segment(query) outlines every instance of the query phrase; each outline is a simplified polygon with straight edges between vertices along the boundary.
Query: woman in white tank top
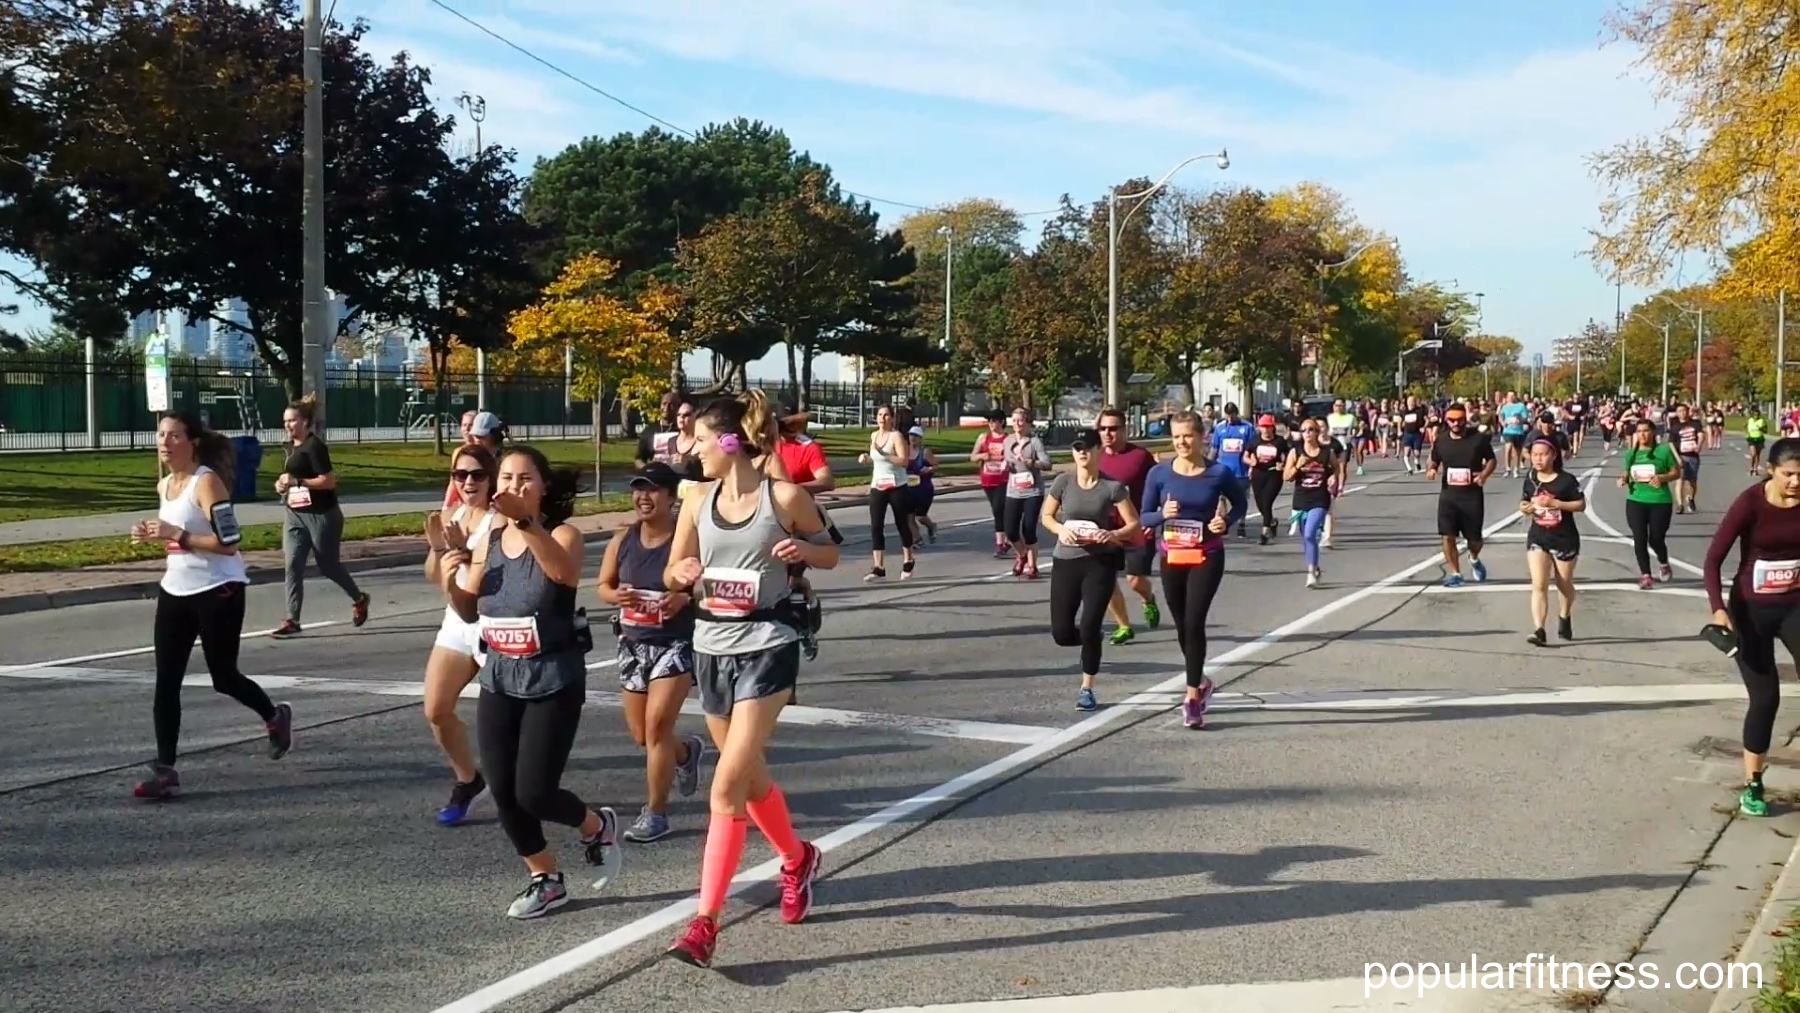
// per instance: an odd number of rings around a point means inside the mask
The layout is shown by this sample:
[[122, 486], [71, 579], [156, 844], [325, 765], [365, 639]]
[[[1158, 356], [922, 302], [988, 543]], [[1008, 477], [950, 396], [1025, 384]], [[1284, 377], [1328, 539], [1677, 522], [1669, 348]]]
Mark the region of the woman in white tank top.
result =
[[869, 503], [872, 549], [872, 568], [865, 580], [874, 581], [885, 578], [886, 517], [890, 510], [901, 539], [903, 559], [902, 579], [911, 577], [914, 571], [914, 544], [909, 508], [906, 465], [911, 454], [907, 436], [896, 427], [893, 410], [886, 405], [878, 407], [876, 414], [877, 429], [871, 434], [869, 450], [860, 456], [861, 463], [871, 464]]
[[271, 758], [280, 759], [292, 745], [292, 711], [288, 703], [274, 704], [261, 687], [238, 671], [238, 659], [245, 613], [246, 568], [237, 548], [242, 536], [228, 492], [233, 456], [230, 442], [188, 413], [167, 413], [158, 423], [158, 457], [169, 474], [158, 483], [159, 509], [156, 519], [139, 521], [130, 529], [133, 542], [164, 544], [168, 564], [158, 594], [154, 625], [155, 682], [153, 712], [158, 757], [150, 766], [150, 776], [135, 787], [135, 796], [158, 801], [179, 795], [181, 786], [176, 768], [181, 718], [180, 694], [196, 639], [200, 642], [214, 689], [253, 709], [265, 723]]
[[[477, 801], [487, 793], [487, 785], [477, 766], [466, 727], [456, 712], [463, 691], [479, 672], [482, 660], [479, 624], [464, 621], [448, 604], [426, 666], [423, 706], [426, 719], [456, 776], [448, 802], [436, 813], [439, 824], [452, 825], [462, 822]], [[485, 544], [496, 515], [491, 505], [497, 471], [496, 457], [484, 446], [476, 444], [458, 448], [452, 462], [452, 481], [459, 505], [447, 515], [438, 511], [427, 516], [425, 534], [429, 548], [424, 565], [425, 577], [435, 586], [442, 586], [442, 554], [457, 549], [473, 552], [478, 544]]]

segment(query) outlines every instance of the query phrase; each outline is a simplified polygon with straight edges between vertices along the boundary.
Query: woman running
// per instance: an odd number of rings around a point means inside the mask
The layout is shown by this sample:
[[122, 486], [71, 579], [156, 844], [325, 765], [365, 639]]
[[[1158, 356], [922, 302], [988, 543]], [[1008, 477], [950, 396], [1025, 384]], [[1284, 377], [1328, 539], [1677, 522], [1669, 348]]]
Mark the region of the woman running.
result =
[[683, 502], [664, 580], [667, 589], [695, 595], [698, 605], [694, 636], [695, 674], [709, 731], [720, 753], [711, 788], [711, 815], [703, 853], [698, 912], [667, 954], [697, 967], [711, 966], [719, 920], [744, 847], [750, 819], [781, 857], [781, 916], [786, 923], [800, 923], [809, 911], [822, 852], [796, 835], [784, 796], [771, 776], [764, 750], [784, 706], [792, 702], [800, 668], [800, 631], [808, 620], [790, 598], [787, 566], [798, 563], [829, 570], [838, 564], [839, 550], [826, 531], [819, 508], [798, 485], [768, 477], [754, 463], [763, 452], [750, 437], [765, 430], [760, 399], [715, 400], [699, 415], [697, 452], [709, 481], [699, 493]]
[[1580, 552], [1580, 538], [1575, 515], [1585, 510], [1586, 502], [1577, 477], [1564, 470], [1558, 447], [1550, 439], [1536, 439], [1527, 448], [1531, 469], [1524, 478], [1519, 512], [1530, 521], [1526, 539], [1527, 559], [1532, 585], [1530, 606], [1535, 628], [1529, 639], [1537, 647], [1547, 644], [1546, 629], [1548, 587], [1553, 577], [1560, 598], [1558, 636], [1562, 641], [1572, 640], [1572, 611], [1575, 599], [1574, 577]]
[[1229, 470], [1203, 459], [1199, 417], [1191, 412], [1180, 412], [1170, 423], [1175, 459], [1152, 468], [1140, 507], [1140, 523], [1159, 534], [1164, 591], [1176, 620], [1178, 639], [1185, 661], [1187, 690], [1183, 706], [1184, 722], [1189, 729], [1201, 729], [1214, 684], [1205, 674], [1207, 617], [1225, 571], [1224, 533], [1244, 517], [1247, 510], [1243, 486]]
[[1279, 530], [1274, 515], [1275, 504], [1284, 485], [1284, 471], [1291, 447], [1287, 440], [1276, 434], [1276, 420], [1272, 414], [1264, 414], [1258, 420], [1257, 435], [1246, 449], [1246, 459], [1250, 466], [1250, 485], [1254, 500], [1262, 519], [1262, 524], [1259, 544], [1266, 546]]
[[1094, 686], [1102, 653], [1102, 624], [1124, 563], [1124, 546], [1134, 543], [1140, 530], [1127, 485], [1101, 476], [1099, 469], [1101, 445], [1097, 429], [1077, 432], [1071, 447], [1075, 470], [1059, 474], [1052, 482], [1041, 506], [1040, 526], [1056, 537], [1050, 592], [1052, 637], [1059, 646], [1080, 646], [1082, 672], [1076, 707], [1084, 712], [1098, 709]]
[[176, 767], [181, 719], [181, 691], [194, 644], [198, 638], [214, 688], [256, 712], [266, 725], [272, 759], [280, 759], [292, 747], [292, 709], [287, 703], [273, 704], [261, 687], [238, 671], [238, 659], [245, 613], [246, 567], [237, 548], [242, 536], [227, 489], [232, 476], [233, 448], [226, 437], [208, 429], [190, 413], [165, 413], [158, 423], [158, 458], [170, 473], [158, 483], [159, 511], [155, 520], [139, 521], [130, 532], [136, 543], [162, 542], [166, 550], [166, 569], [158, 592], [153, 631], [155, 674], [153, 717], [157, 754], [148, 778], [134, 787], [136, 797], [158, 801], [179, 796], [181, 785]]
[[[1681, 465], [1670, 445], [1658, 442], [1656, 425], [1648, 419], [1638, 418], [1631, 421], [1630, 441], [1622, 453], [1623, 473], [1618, 480], [1618, 486], [1627, 490], [1626, 517], [1632, 536], [1633, 551], [1640, 574], [1638, 583], [1641, 589], [1650, 590], [1658, 580], [1666, 582], [1672, 578], [1666, 541], [1674, 510], [1673, 484], [1681, 477]], [[1652, 550], [1658, 562], [1657, 576], [1652, 578], [1650, 560]]]
[[1301, 427], [1302, 443], [1290, 450], [1282, 471], [1282, 479], [1295, 483], [1291, 509], [1301, 516], [1301, 535], [1307, 571], [1306, 588], [1318, 588], [1322, 575], [1320, 541], [1331, 502], [1330, 484], [1335, 481], [1343, 464], [1334, 446], [1320, 442], [1321, 428], [1317, 420], [1306, 420]]
[[672, 785], [686, 798], [696, 792], [705, 742], [692, 734], [678, 740], [673, 729], [693, 684], [692, 644], [694, 616], [690, 594], [667, 591], [663, 579], [675, 530], [675, 496], [681, 480], [673, 467], [654, 461], [629, 481], [635, 521], [608, 542], [600, 567], [598, 594], [603, 603], [620, 608], [615, 623], [618, 668], [628, 729], [635, 743], [646, 751], [647, 802], [634, 824], [623, 832], [625, 841], [651, 843], [670, 834], [666, 803]]
[[976, 438], [969, 460], [980, 465], [979, 481], [991, 508], [994, 527], [994, 558], [1004, 558], [1013, 551], [1006, 534], [1005, 509], [1008, 468], [1004, 448], [1007, 435], [1004, 430], [1005, 416], [995, 411], [987, 418], [989, 429]]
[[[869, 450], [859, 457], [860, 462], [871, 465], [872, 471], [869, 489], [869, 507], [873, 564], [865, 580], [876, 581], [885, 578], [886, 517], [890, 509], [901, 540], [903, 558], [902, 579], [911, 578], [915, 569], [913, 528], [908, 511], [907, 467], [910, 459], [907, 436], [895, 428], [893, 409], [883, 404], [876, 410], [876, 428], [870, 437]], [[762, 439], [761, 433], [752, 439]]]
[[363, 593], [340, 561], [340, 541], [345, 521], [335, 493], [337, 483], [326, 444], [313, 428], [317, 407], [317, 396], [309, 395], [288, 405], [282, 422], [290, 441], [283, 471], [275, 483], [275, 491], [285, 499], [286, 513], [283, 537], [287, 618], [271, 635], [280, 639], [301, 633], [305, 570], [309, 554], [315, 558], [320, 573], [337, 585], [351, 598], [353, 626], [360, 627], [368, 620], [370, 597]]
[[[1739, 795], [1740, 811], [1749, 816], [1767, 816], [1768, 810], [1764, 796], [1763, 771], [1781, 695], [1775, 649], [1778, 640], [1796, 663], [1800, 665], [1800, 508], [1800, 439], [1786, 438], [1776, 441], [1769, 450], [1769, 476], [1762, 482], [1753, 484], [1736, 497], [1710, 542], [1704, 565], [1704, 581], [1715, 623], [1735, 632], [1739, 648], [1735, 659], [1749, 699], [1743, 727], [1745, 784]], [[1731, 583], [1729, 604], [1724, 599], [1722, 573], [1725, 557], [1736, 547], [1739, 563]]]
[[935, 498], [934, 477], [937, 464], [935, 454], [924, 445], [924, 433], [921, 427], [913, 426], [908, 433], [910, 459], [907, 466], [908, 478], [908, 514], [914, 526], [913, 539], [916, 546], [920, 539], [919, 527], [923, 526], [926, 539], [934, 544], [937, 536], [937, 524], [929, 518], [929, 512]]
[[564, 875], [543, 834], [542, 820], [577, 828], [587, 862], [602, 868], [596, 890], [617, 877], [622, 862], [615, 811], [609, 807], [594, 809], [560, 785], [586, 700], [586, 656], [592, 637], [578, 618], [576, 602], [585, 552], [582, 534], [568, 524], [578, 493], [576, 472], [552, 469], [541, 451], [517, 444], [500, 457], [493, 507], [499, 515], [493, 532], [472, 551], [451, 548], [442, 564], [449, 601], [465, 622], [478, 622], [486, 651], [479, 677], [481, 689], [477, 707], [477, 741], [501, 824], [531, 877], [505, 913], [515, 919], [538, 918], [569, 902]]
[[1764, 444], [1766, 439], [1768, 424], [1760, 408], [1754, 406], [1749, 409], [1745, 422], [1746, 441], [1748, 448], [1749, 475], [1756, 476], [1760, 470]]
[[[481, 446], [497, 459], [506, 439], [506, 432], [503, 422], [495, 415], [489, 412], [467, 412], [463, 417], [461, 426], [462, 446]], [[453, 511], [462, 503], [460, 489], [461, 484], [453, 476], [447, 487], [442, 509], [446, 511]]]
[[1040, 438], [1032, 434], [1031, 416], [1023, 407], [1012, 414], [1013, 433], [1006, 437], [1002, 448], [1007, 468], [1005, 496], [1005, 531], [1015, 556], [1012, 574], [1029, 579], [1039, 577], [1037, 527], [1044, 487], [1042, 471], [1053, 466]]
[[[462, 692], [479, 672], [483, 659], [479, 625], [464, 621], [453, 606], [448, 605], [428, 659], [425, 674], [423, 709], [426, 720], [452, 768], [455, 778], [448, 803], [437, 812], [438, 823], [451, 826], [462, 822], [487, 789], [457, 710]], [[435, 588], [444, 585], [442, 558], [453, 547], [472, 552], [488, 538], [496, 515], [491, 504], [498, 463], [488, 448], [475, 443], [458, 449], [454, 458], [452, 474], [459, 504], [446, 522], [441, 511], [427, 515], [425, 534], [430, 549], [424, 563], [425, 576]]]

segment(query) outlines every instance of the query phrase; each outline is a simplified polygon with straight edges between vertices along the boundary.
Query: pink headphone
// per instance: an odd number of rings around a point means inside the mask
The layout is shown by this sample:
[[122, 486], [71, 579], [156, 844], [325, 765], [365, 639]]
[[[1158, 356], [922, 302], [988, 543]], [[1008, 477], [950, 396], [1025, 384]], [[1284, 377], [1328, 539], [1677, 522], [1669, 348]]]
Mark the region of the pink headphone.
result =
[[740, 451], [743, 445], [739, 436], [734, 433], [724, 433], [719, 435], [717, 442], [721, 450], [729, 454], [734, 454]]

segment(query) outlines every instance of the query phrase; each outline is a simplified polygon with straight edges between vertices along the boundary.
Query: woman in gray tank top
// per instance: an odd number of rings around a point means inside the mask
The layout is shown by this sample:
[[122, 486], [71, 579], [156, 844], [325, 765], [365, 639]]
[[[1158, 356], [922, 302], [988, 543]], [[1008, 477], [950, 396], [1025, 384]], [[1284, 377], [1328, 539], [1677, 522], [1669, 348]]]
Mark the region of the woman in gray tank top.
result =
[[709, 730], [720, 753], [711, 792], [711, 814], [701, 874], [699, 912], [667, 953], [694, 966], [709, 967], [716, 942], [718, 922], [752, 820], [781, 857], [782, 917], [790, 924], [803, 920], [809, 909], [821, 850], [796, 836], [784, 797], [768, 770], [764, 749], [783, 707], [792, 701], [800, 664], [800, 630], [806, 621], [804, 608], [790, 604], [787, 566], [794, 563], [831, 570], [840, 556], [811, 497], [797, 484], [768, 477], [755, 463], [766, 451], [756, 444], [772, 429], [760, 391], [741, 398], [715, 401], [696, 420], [696, 450], [708, 483], [683, 502], [664, 585], [694, 594], [697, 604], [694, 667]]
[[[564, 522], [571, 516], [578, 489], [574, 472], [553, 470], [540, 451], [517, 445], [502, 455], [492, 506], [498, 512], [494, 531], [471, 552], [453, 550], [444, 558], [445, 588], [453, 608], [466, 621], [479, 623], [486, 656], [478, 676], [477, 739], [483, 766], [502, 825], [532, 878], [508, 908], [509, 918], [536, 918], [569, 902], [563, 874], [542, 833], [543, 819], [579, 829], [587, 861], [602, 868], [596, 889], [616, 877], [622, 857], [617, 844], [617, 819], [611, 807], [592, 809], [560, 784], [586, 699], [584, 640], [575, 605], [584, 556], [582, 534]], [[469, 566], [460, 584], [454, 575], [465, 561]]]
[[699, 736], [675, 737], [675, 726], [692, 685], [694, 611], [690, 594], [668, 591], [663, 581], [675, 532], [674, 501], [682, 478], [672, 466], [654, 461], [629, 481], [635, 522], [618, 532], [609, 542], [602, 560], [597, 591], [602, 602], [620, 608], [613, 625], [618, 644], [616, 657], [628, 729], [634, 741], [646, 751], [647, 803], [623, 837], [631, 843], [648, 843], [668, 836], [667, 801], [672, 785], [685, 797], [695, 794], [705, 743]]

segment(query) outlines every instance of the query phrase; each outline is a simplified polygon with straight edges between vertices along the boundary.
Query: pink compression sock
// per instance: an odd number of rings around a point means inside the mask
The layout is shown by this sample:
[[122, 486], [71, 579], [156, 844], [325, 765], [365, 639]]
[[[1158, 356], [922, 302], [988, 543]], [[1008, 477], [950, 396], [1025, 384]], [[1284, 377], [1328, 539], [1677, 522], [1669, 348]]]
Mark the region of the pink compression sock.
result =
[[795, 832], [785, 798], [778, 786], [772, 783], [769, 792], [761, 799], [747, 802], [747, 811], [765, 837], [781, 856], [784, 862], [791, 866], [800, 861], [803, 856], [803, 849], [799, 838]]
[[729, 885], [737, 870], [747, 835], [748, 821], [744, 818], [714, 813], [711, 817], [704, 849], [699, 902], [699, 913], [716, 917], [723, 907], [729, 891]]

